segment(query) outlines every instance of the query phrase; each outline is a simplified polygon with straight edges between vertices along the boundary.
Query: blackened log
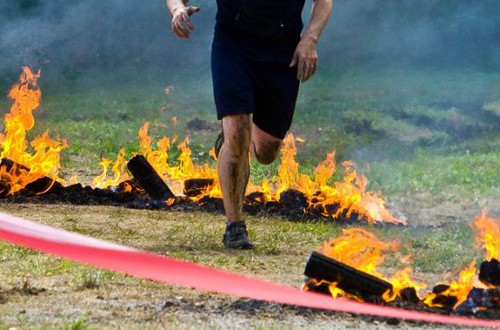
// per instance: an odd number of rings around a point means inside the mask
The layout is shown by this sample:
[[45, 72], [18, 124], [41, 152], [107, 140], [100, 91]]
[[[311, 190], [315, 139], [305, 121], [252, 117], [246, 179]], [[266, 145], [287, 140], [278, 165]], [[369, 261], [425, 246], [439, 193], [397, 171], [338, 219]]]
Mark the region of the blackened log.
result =
[[198, 196], [206, 191], [206, 189], [213, 185], [214, 184], [214, 180], [210, 178], [197, 178], [193, 179], [189, 179], [184, 181], [184, 195], [188, 196], [189, 197], [194, 197]]
[[399, 294], [399, 298], [403, 301], [412, 302], [410, 303], [415, 303], [415, 304], [421, 301], [419, 297], [415, 288], [413, 287], [408, 287], [403, 289], [402, 289]]
[[451, 287], [449, 285], [443, 284], [439, 284], [434, 287], [432, 291], [436, 296], [432, 299], [431, 303], [433, 307], [440, 307], [446, 309], [452, 310], [458, 301], [458, 298], [455, 296], [443, 294]]
[[[55, 180], [45, 176], [43, 176], [27, 184], [24, 188], [28, 190], [37, 194], [43, 194], [51, 192], [58, 192], [62, 188], [62, 184]], [[0, 167], [4, 167], [7, 172], [14, 176], [18, 176], [22, 175], [22, 172], [30, 172], [29, 168], [21, 164], [19, 164], [7, 158], [2, 158], [0, 161]], [[2, 193], [3, 198], [8, 192], [4, 190]]]
[[480, 281], [486, 284], [492, 284], [490, 285], [500, 286], [500, 262], [494, 258], [489, 261], [485, 261], [481, 263], [480, 267], [479, 278]]
[[142, 187], [148, 194], [152, 199], [165, 201], [164, 200], [175, 197], [175, 196], [165, 182], [161, 178], [156, 171], [143, 155], [136, 155], [127, 163], [127, 167], [135, 179], [139, 182]]
[[372, 275], [366, 273], [314, 251], [311, 254], [305, 268], [304, 273], [307, 277], [320, 281], [337, 282], [336, 286], [344, 291], [354, 295], [358, 295], [365, 299], [374, 296], [381, 297], [387, 290], [392, 290], [392, 284]]
[[280, 204], [287, 209], [294, 210], [304, 213], [308, 205], [308, 201], [303, 192], [293, 189], [288, 189], [280, 193]]

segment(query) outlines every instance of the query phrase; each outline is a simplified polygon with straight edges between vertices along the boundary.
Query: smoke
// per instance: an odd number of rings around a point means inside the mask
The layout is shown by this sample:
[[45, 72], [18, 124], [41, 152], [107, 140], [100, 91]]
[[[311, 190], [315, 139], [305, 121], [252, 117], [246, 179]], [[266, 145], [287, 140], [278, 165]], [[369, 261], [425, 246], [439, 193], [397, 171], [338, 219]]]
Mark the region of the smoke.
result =
[[[80, 74], [95, 67], [112, 69], [139, 65], [177, 67], [182, 61], [188, 65], [198, 65], [207, 56], [210, 43], [210, 29], [201, 26], [200, 31], [190, 42], [174, 39], [170, 31], [170, 16], [163, 1], [142, 2], [130, 0], [77, 0], [73, 1], [55, 0], [45, 1], [27, 0], [23, 1], [1, 1], [0, 6], [0, 72], [19, 71], [20, 67], [26, 65], [54, 74]], [[201, 53], [195, 49], [204, 49]]]
[[[201, 0], [191, 2], [202, 7], [202, 11], [193, 18], [197, 28], [191, 41], [177, 40], [170, 33], [170, 16], [163, 1], [142, 2], [133, 0], [76, 0], [72, 1], [56, 0], [45, 1], [37, 0], [5, 0], [0, 3], [0, 72], [18, 71], [21, 66], [28, 65], [59, 73], [79, 73], [94, 67], [111, 68], [142, 65], [159, 66], [167, 70], [176, 68], [202, 65], [208, 67], [209, 55], [215, 12], [215, 1]], [[397, 64], [416, 67], [434, 66], [447, 67], [468, 67], [481, 70], [498, 70], [500, 66], [500, 18], [497, 14], [500, 9], [500, 2], [494, 0], [445, 2], [431, 0], [419, 1], [335, 0], [331, 21], [320, 42], [320, 54], [323, 62], [338, 65], [378, 65]], [[306, 9], [303, 16], [307, 20], [310, 12]]]
[[500, 47], [497, 41], [500, 37], [500, 19], [496, 14], [500, 8], [500, 2], [491, 0], [479, 1], [404, 1], [390, 0], [384, 1], [365, 0], [361, 1], [336, 1], [333, 14], [332, 45], [326, 50], [330, 57], [338, 57], [341, 62], [348, 62], [353, 64], [366, 63], [381, 65], [392, 63], [414, 66], [426, 66], [455, 68], [464, 67], [485, 70], [497, 70], [500, 66]]

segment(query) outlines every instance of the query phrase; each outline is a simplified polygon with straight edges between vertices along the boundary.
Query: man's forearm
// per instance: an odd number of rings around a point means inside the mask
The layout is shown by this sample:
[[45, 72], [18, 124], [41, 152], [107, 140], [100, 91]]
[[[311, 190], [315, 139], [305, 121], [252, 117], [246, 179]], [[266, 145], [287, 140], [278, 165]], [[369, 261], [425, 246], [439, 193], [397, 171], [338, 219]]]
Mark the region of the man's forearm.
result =
[[308, 24], [303, 34], [303, 38], [309, 38], [316, 43], [318, 40], [328, 21], [331, 13], [333, 0], [314, 0], [310, 19]]

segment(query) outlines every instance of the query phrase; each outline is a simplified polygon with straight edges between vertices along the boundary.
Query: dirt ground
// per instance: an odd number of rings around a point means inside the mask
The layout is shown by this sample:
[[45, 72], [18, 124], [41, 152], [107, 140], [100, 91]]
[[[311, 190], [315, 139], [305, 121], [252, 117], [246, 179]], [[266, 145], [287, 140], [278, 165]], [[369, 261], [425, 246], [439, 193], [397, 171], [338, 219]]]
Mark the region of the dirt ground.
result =
[[[372, 317], [314, 310], [268, 303], [185, 289], [92, 268], [34, 252], [20, 252], [18, 248], [11, 256], [3, 254], [2, 266], [0, 272], [0, 329], [50, 328], [127, 329], [202, 329], [388, 329], [454, 329], [460, 327], [382, 319]], [[317, 247], [317, 242], [306, 242], [293, 248], [278, 245], [274, 253], [260, 254], [249, 251], [227, 251], [220, 247], [219, 234], [222, 229], [222, 217], [213, 215], [124, 209], [115, 207], [90, 206], [10, 204], [0, 203], [0, 210], [37, 222], [130, 246], [180, 258], [296, 287], [301, 287], [304, 263], [308, 252]], [[255, 226], [258, 234], [265, 235], [268, 228], [263, 223], [250, 219]], [[446, 215], [435, 211], [435, 220], [445, 221]], [[187, 223], [198, 231], [192, 234], [184, 232]]]

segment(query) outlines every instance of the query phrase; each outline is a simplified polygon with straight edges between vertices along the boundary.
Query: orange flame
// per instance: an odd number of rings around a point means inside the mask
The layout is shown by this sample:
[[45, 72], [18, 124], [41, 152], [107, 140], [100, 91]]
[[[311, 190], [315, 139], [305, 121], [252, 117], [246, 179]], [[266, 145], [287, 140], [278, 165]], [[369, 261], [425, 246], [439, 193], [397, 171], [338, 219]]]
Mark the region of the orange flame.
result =
[[392, 286], [392, 290], [385, 292], [382, 298], [387, 302], [395, 300], [400, 294], [403, 289], [408, 288], [414, 288], [416, 291], [418, 297], [418, 291], [425, 289], [427, 286], [427, 284], [422, 282], [418, 282], [413, 278], [412, 269], [409, 267], [405, 267], [394, 274], [389, 281]]
[[[216, 170], [212, 168], [207, 164], [200, 166], [194, 164], [191, 155], [192, 153], [189, 147], [189, 139], [186, 139], [177, 146], [180, 153], [177, 159], [178, 165], [171, 165], [169, 162], [170, 157], [169, 153], [172, 145], [178, 138], [173, 138], [163, 137], [156, 142], [156, 146], [153, 145], [154, 138], [149, 135], [149, 124], [147, 121], [140, 129], [138, 134], [139, 142], [139, 153], [143, 155], [157, 172], [168, 184], [173, 193], [181, 196], [183, 189], [182, 183], [187, 179], [200, 178], [210, 178], [214, 179], [214, 184], [207, 188], [206, 193], [193, 199], [198, 199], [206, 195], [213, 197], [221, 197], [220, 189], [217, 189]], [[122, 181], [130, 178], [125, 170], [126, 162], [123, 149], [121, 151], [112, 167], [113, 177], [108, 179], [108, 169], [111, 165], [111, 160], [103, 159], [101, 163], [103, 170], [101, 174], [94, 179], [94, 186], [105, 187], [116, 185]]]
[[[303, 192], [309, 203], [309, 210], [320, 210], [321, 214], [328, 217], [338, 217], [344, 213], [348, 218], [355, 212], [365, 217], [368, 222], [386, 222], [398, 224], [405, 224], [405, 222], [394, 217], [385, 207], [385, 201], [378, 195], [366, 190], [368, 179], [363, 175], [358, 175], [354, 169], [352, 162], [346, 162], [342, 164], [345, 169], [345, 175], [342, 181], [329, 185], [328, 182], [335, 172], [336, 168], [335, 157], [335, 151], [330, 152], [324, 161], [319, 164], [314, 170], [314, 181], [310, 176], [299, 173], [299, 165], [295, 159], [297, 151], [293, 134], [289, 134], [284, 140], [281, 159], [278, 169], [278, 176], [270, 180], [265, 178], [260, 188], [265, 195], [265, 201], [279, 201], [280, 193], [288, 189], [295, 189]], [[338, 207], [333, 215], [326, 205], [337, 205]]]
[[[295, 141], [302, 141], [289, 134], [285, 139], [277, 175], [270, 180], [265, 178], [260, 185], [249, 183], [248, 191], [263, 191], [262, 202], [280, 200], [280, 194], [290, 188], [303, 192], [309, 204], [309, 208], [326, 216], [337, 217], [341, 215], [349, 216], [354, 213], [362, 215], [370, 222], [382, 221], [396, 223], [405, 223], [391, 215], [385, 208], [383, 199], [365, 190], [368, 180], [362, 175], [358, 175], [352, 168], [353, 164], [345, 162], [346, 175], [341, 182], [337, 182], [332, 186], [328, 182], [336, 170], [334, 150], [314, 170], [314, 180], [308, 175], [300, 173], [298, 164], [295, 159], [297, 151]], [[0, 170], [0, 178], [5, 192], [11, 194], [21, 189], [31, 182], [43, 177], [62, 181], [58, 176], [60, 165], [60, 151], [67, 147], [65, 139], [60, 142], [49, 138], [48, 131], [33, 139], [29, 145], [26, 141], [27, 132], [34, 127], [33, 111], [38, 107], [41, 97], [41, 92], [37, 84], [40, 73], [33, 73], [29, 68], [25, 67], [18, 83], [13, 86], [8, 96], [15, 101], [5, 119], [5, 134], [0, 135], [2, 153], [0, 157], [9, 159], [19, 165], [13, 170], [3, 166]], [[153, 138], [148, 133], [149, 123], [146, 122], [139, 131], [139, 152], [144, 155], [161, 177], [167, 181], [172, 191], [178, 195], [182, 194], [184, 180], [200, 178], [213, 179], [213, 184], [205, 189], [204, 193], [191, 199], [197, 200], [205, 196], [218, 197], [222, 196], [217, 177], [217, 171], [207, 164], [195, 165], [192, 159], [188, 138], [177, 145], [180, 153], [177, 159], [178, 165], [170, 165], [169, 160], [169, 151], [176, 138], [170, 139], [164, 136], [153, 145]], [[130, 178], [126, 168], [125, 151], [121, 149], [115, 161], [105, 159], [101, 160], [102, 173], [93, 179], [93, 186], [103, 188], [117, 185]], [[335, 205], [335, 211], [328, 210], [328, 205]]]
[[[360, 228], [343, 229], [343, 235], [324, 244], [320, 250], [320, 252], [327, 256], [357, 269], [361, 271], [388, 281], [392, 284], [393, 289], [385, 293], [382, 298], [386, 301], [392, 301], [397, 297], [402, 289], [412, 287], [417, 291], [426, 287], [426, 283], [418, 283], [413, 280], [410, 267], [405, 268], [396, 273], [390, 280], [386, 279], [377, 269], [384, 262], [386, 253], [392, 253], [400, 250], [398, 241], [382, 242], [372, 233]], [[339, 290], [333, 282], [329, 287], [331, 292], [339, 296]], [[335, 287], [331, 288], [332, 284]]]
[[385, 243], [381, 241], [372, 233], [360, 228], [342, 229], [343, 235], [324, 244], [320, 251], [327, 256], [362, 271], [375, 276], [382, 277], [384, 276], [377, 271], [377, 267], [381, 265], [385, 259], [384, 252], [393, 252], [398, 251], [399, 243], [395, 241]]
[[0, 135], [0, 142], [2, 151], [0, 157], [10, 159], [17, 165], [15, 170], [7, 171], [6, 165], [1, 167], [0, 172], [2, 184], [8, 194], [12, 194], [34, 181], [44, 176], [59, 181], [58, 173], [60, 166], [60, 153], [67, 145], [65, 140], [57, 141], [50, 138], [47, 131], [32, 140], [29, 148], [26, 139], [27, 132], [33, 128], [34, 122], [33, 112], [39, 105], [41, 97], [41, 91], [37, 84], [37, 80], [40, 76], [40, 72], [33, 73], [28, 67], [24, 67], [18, 83], [14, 85], [7, 96], [14, 101], [9, 113], [5, 116], [5, 133]]
[[[319, 211], [322, 215], [329, 217], [338, 217], [342, 215], [349, 217], [355, 212], [370, 222], [387, 222], [401, 224], [406, 223], [394, 217], [385, 207], [385, 201], [374, 193], [366, 190], [368, 181], [365, 176], [357, 174], [351, 162], [344, 162], [345, 176], [341, 182], [335, 182], [333, 186], [328, 183], [336, 170], [335, 151], [330, 152], [326, 157], [314, 170], [314, 180], [308, 175], [300, 173], [298, 164], [295, 159], [297, 151], [294, 136], [290, 133], [284, 140], [284, 146], [281, 151], [281, 157], [277, 175], [271, 179], [264, 178], [260, 186], [250, 181], [247, 192], [261, 191], [263, 195], [261, 202], [279, 201], [281, 193], [289, 189], [293, 189], [303, 192], [309, 204], [309, 210]], [[193, 163], [188, 138], [178, 145], [181, 154], [177, 157], [178, 165], [169, 165], [171, 144], [177, 139], [161, 138], [153, 147], [153, 137], [148, 134], [149, 125], [147, 121], [139, 131], [139, 137], [140, 153], [144, 155], [162, 178], [167, 182], [174, 193], [180, 195], [183, 189], [182, 185], [184, 180], [200, 178], [213, 179], [214, 183], [198, 196], [190, 197], [196, 201], [206, 196], [221, 198], [222, 194], [218, 183], [217, 170], [206, 164], [199, 166]], [[107, 169], [112, 163], [104, 159], [101, 164], [103, 168], [102, 174], [94, 180], [94, 186], [105, 187], [117, 183], [117, 179], [127, 179], [127, 174], [120, 172], [115, 172], [115, 169], [124, 170], [123, 163], [113, 165], [113, 179], [107, 179]], [[328, 205], [335, 205], [335, 212], [328, 209]], [[125, 162], [124, 158], [119, 156], [116, 162]], [[214, 156], [213, 150], [209, 153]]]
[[488, 260], [494, 259], [500, 260], [500, 218], [495, 219], [487, 217], [487, 210], [483, 208], [482, 214], [476, 217], [473, 222], [473, 226], [476, 230], [477, 234], [475, 238], [476, 246], [480, 247], [485, 249], [485, 258]]
[[[477, 271], [476, 267], [475, 262], [471, 262], [470, 265], [459, 273], [459, 278], [457, 281], [453, 281], [449, 284], [449, 288], [443, 292], [438, 295], [445, 296], [456, 297], [457, 301], [453, 307], [454, 308], [458, 307], [461, 303], [465, 301], [470, 290], [474, 287], [477, 282]], [[424, 299], [424, 303], [430, 307], [446, 307], [438, 303], [434, 303], [433, 300], [437, 295], [433, 293], [428, 293]]]
[[125, 151], [122, 147], [120, 150], [116, 160], [112, 167], [113, 177], [108, 177], [108, 169], [111, 164], [111, 160], [103, 158], [100, 164], [103, 170], [103, 172], [98, 176], [94, 178], [93, 182], [93, 186], [101, 188], [105, 187], [114, 186], [118, 186], [122, 182], [127, 180], [128, 178], [127, 172], [125, 170], [126, 163], [125, 156]]

